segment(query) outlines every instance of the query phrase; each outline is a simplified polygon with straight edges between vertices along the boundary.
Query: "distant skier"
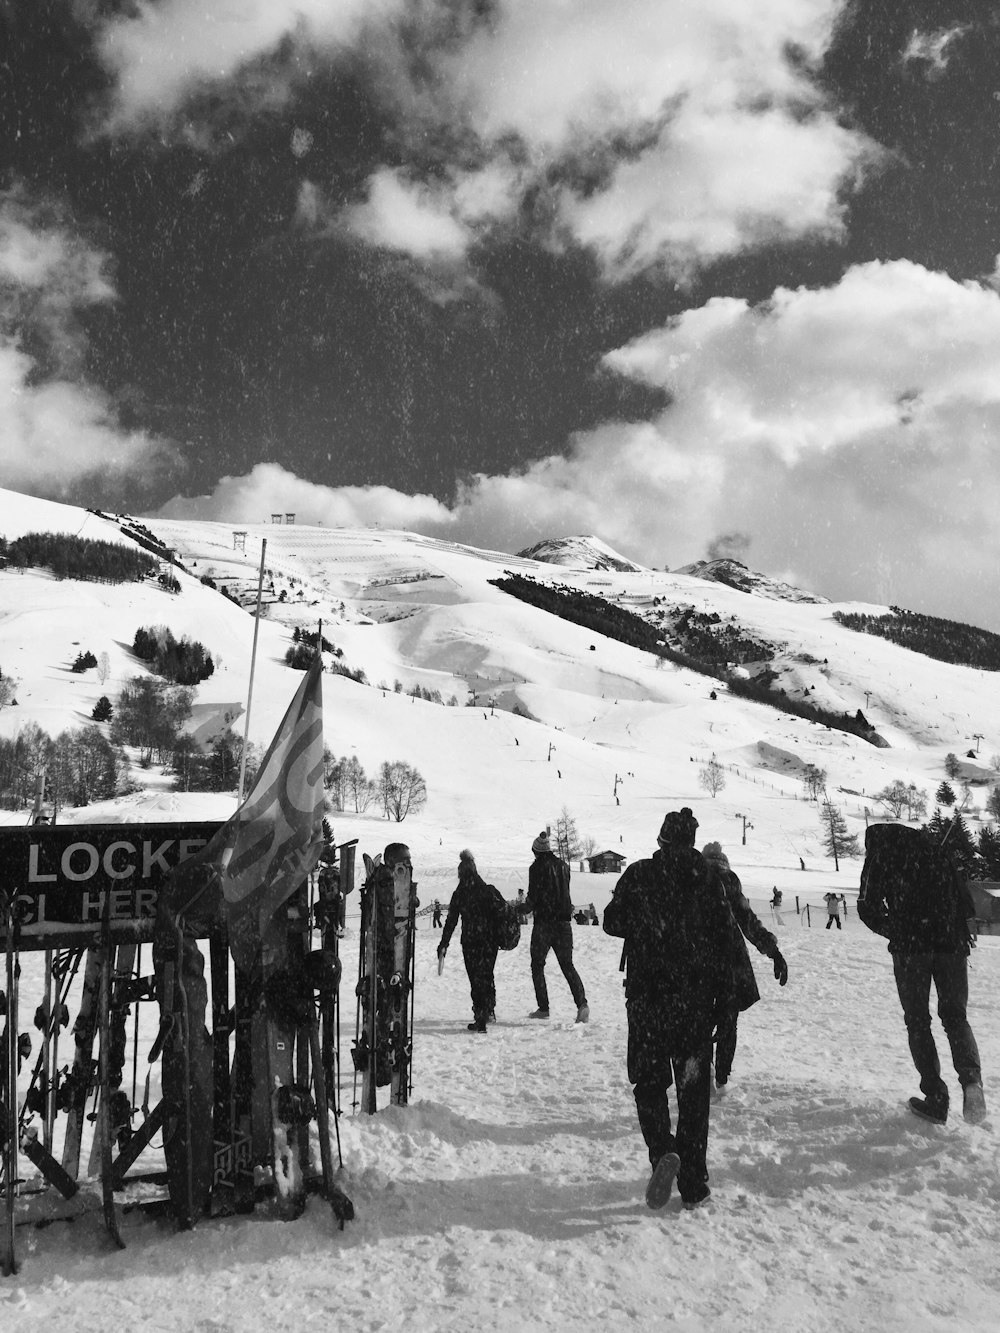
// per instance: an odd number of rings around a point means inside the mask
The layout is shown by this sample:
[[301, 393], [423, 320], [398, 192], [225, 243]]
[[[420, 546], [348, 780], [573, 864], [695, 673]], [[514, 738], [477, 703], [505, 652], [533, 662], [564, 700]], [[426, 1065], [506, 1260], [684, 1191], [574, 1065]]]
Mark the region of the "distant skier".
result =
[[433, 903], [432, 928], [441, 928], [442, 924], [442, 910], [440, 901], [436, 898]]
[[439, 959], [443, 959], [459, 919], [462, 923], [461, 943], [464, 961], [469, 978], [474, 1021], [467, 1026], [470, 1031], [485, 1034], [488, 1022], [495, 1021], [496, 994], [494, 973], [498, 947], [498, 928], [503, 899], [498, 889], [480, 878], [472, 851], [465, 849], [460, 852], [458, 870], [458, 885], [452, 896], [440, 943], [437, 952]]
[[715, 1083], [717, 1088], [725, 1087], [731, 1074], [737, 1043], [738, 1015], [759, 1001], [760, 995], [753, 967], [744, 940], [744, 936], [763, 955], [772, 960], [775, 977], [781, 987], [787, 983], [788, 975], [787, 965], [778, 947], [776, 938], [760, 922], [742, 891], [742, 885], [718, 842], [710, 842], [703, 847], [702, 856], [721, 883], [734, 920], [731, 929], [735, 990], [732, 1000], [720, 1014], [717, 1025], [715, 1060]]
[[835, 922], [838, 930], [842, 929], [840, 915], [841, 905], [845, 902], [844, 895], [831, 891], [823, 896], [827, 906], [828, 918], [825, 929], [829, 930]]
[[576, 1022], [585, 1023], [590, 1019], [584, 985], [573, 963], [572, 903], [570, 896], [570, 867], [551, 851], [547, 832], [543, 832], [531, 843], [535, 859], [530, 867], [526, 910], [534, 915], [530, 946], [531, 974], [538, 1008], [528, 1016], [537, 1019], [548, 1019], [550, 1015], [548, 994], [544, 970], [546, 958], [551, 948], [570, 988], [573, 1000], [577, 1007]]
[[921, 1098], [911, 1096], [908, 1107], [917, 1115], [943, 1125], [949, 1110], [949, 1090], [941, 1075], [940, 1063], [931, 1027], [929, 999], [932, 981], [937, 995], [937, 1010], [949, 1042], [953, 1064], [963, 1091], [963, 1118], [970, 1123], [979, 1123], [987, 1116], [978, 1047], [967, 1017], [968, 991], [968, 956], [976, 941], [969, 925], [975, 911], [966, 885], [945, 851], [925, 831], [892, 824], [870, 826], [865, 833], [866, 852], [857, 907], [859, 918], [868, 928], [887, 938], [913, 1062], [920, 1076]]
[[[710, 1196], [707, 1154], [710, 1107], [710, 1076], [713, 1026], [717, 1014], [733, 997], [732, 919], [721, 884], [694, 846], [697, 822], [689, 808], [666, 814], [653, 857], [632, 863], [618, 881], [604, 917], [604, 932], [625, 940], [628, 1035], [627, 1074], [632, 1083], [639, 1123], [653, 1171], [645, 1195], [648, 1207], [662, 1208], [669, 1199], [675, 1177], [685, 1206], [693, 1208]], [[677, 1128], [672, 1132], [668, 1094], [672, 1082], [677, 1088]]]
[[771, 907], [776, 909], [781, 907], [783, 895], [781, 890], [774, 886], [772, 892], [772, 897], [770, 901]]

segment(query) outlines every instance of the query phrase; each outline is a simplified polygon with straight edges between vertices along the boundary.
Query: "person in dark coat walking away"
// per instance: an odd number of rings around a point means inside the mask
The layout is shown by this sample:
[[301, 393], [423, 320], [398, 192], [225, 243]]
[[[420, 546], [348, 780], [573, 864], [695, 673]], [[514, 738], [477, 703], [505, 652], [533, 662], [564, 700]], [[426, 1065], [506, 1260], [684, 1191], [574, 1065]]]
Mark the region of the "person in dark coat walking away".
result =
[[[734, 983], [731, 950], [732, 917], [720, 881], [693, 845], [698, 824], [689, 808], [666, 814], [653, 856], [629, 865], [619, 880], [604, 916], [604, 932], [625, 940], [628, 1035], [627, 1073], [632, 1083], [639, 1123], [653, 1171], [645, 1194], [648, 1207], [662, 1208], [669, 1199], [675, 1177], [684, 1206], [693, 1208], [710, 1197], [707, 1151], [709, 1125], [712, 1037], [718, 1018], [732, 1002]], [[677, 1132], [672, 1131], [668, 1094], [672, 1082], [677, 1088]]]
[[442, 912], [440, 900], [435, 899], [433, 903], [432, 928], [441, 928], [442, 924]]
[[460, 852], [458, 870], [458, 885], [452, 896], [437, 952], [439, 959], [443, 959], [459, 919], [462, 923], [461, 943], [464, 961], [469, 978], [474, 1021], [468, 1025], [470, 1031], [485, 1033], [488, 1022], [495, 1021], [496, 994], [494, 972], [499, 943], [498, 931], [503, 899], [498, 889], [484, 881], [479, 874], [471, 850], [465, 849]]
[[866, 852], [857, 907], [859, 918], [870, 929], [887, 938], [913, 1062], [920, 1077], [921, 1097], [910, 1097], [908, 1106], [917, 1115], [943, 1125], [949, 1110], [949, 1088], [943, 1079], [929, 1014], [930, 986], [934, 983], [939, 1017], [949, 1042], [953, 1064], [963, 1091], [963, 1118], [970, 1123], [980, 1123], [986, 1115], [979, 1050], [967, 1016], [968, 992], [968, 956], [976, 941], [970, 923], [975, 911], [966, 885], [946, 851], [926, 831], [893, 824], [868, 826], [865, 836]]
[[548, 833], [543, 832], [531, 843], [535, 859], [529, 869], [529, 886], [525, 905], [527, 913], [534, 914], [530, 946], [531, 974], [538, 1008], [529, 1015], [535, 1019], [549, 1019], [550, 1013], [544, 968], [549, 949], [553, 951], [569, 987], [577, 1009], [576, 1022], [586, 1023], [590, 1018], [584, 985], [573, 963], [572, 905], [570, 895], [570, 867], [550, 850]]
[[710, 842], [703, 848], [702, 857], [721, 882], [733, 919], [730, 929], [732, 945], [735, 991], [732, 1002], [719, 1017], [716, 1035], [715, 1062], [715, 1085], [720, 1089], [726, 1085], [731, 1074], [737, 1043], [738, 1015], [759, 1001], [760, 994], [744, 937], [763, 955], [772, 960], [775, 978], [782, 987], [787, 983], [788, 975], [787, 965], [779, 950], [775, 936], [764, 927], [752, 909], [742, 890], [742, 886], [719, 842]]

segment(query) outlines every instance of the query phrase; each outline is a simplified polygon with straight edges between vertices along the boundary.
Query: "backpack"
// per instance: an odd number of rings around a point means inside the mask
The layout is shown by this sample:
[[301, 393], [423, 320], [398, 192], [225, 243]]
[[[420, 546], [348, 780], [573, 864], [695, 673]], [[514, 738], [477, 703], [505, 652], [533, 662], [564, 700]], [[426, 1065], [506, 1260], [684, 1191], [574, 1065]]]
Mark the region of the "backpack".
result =
[[497, 942], [500, 949], [507, 952], [519, 946], [521, 927], [516, 903], [501, 900], [498, 906], [496, 933]]

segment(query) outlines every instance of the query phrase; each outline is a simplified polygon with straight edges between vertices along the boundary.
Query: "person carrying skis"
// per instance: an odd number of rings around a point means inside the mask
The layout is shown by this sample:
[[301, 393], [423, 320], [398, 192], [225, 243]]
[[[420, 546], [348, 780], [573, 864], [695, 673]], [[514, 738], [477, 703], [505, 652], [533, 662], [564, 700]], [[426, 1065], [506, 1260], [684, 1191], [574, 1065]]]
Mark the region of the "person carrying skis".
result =
[[[710, 1197], [707, 1148], [709, 1126], [712, 1035], [719, 1016], [732, 1002], [734, 983], [731, 949], [732, 918], [719, 878], [709, 868], [694, 845], [698, 824], [689, 807], [666, 814], [653, 856], [630, 864], [618, 881], [604, 917], [603, 931], [624, 940], [626, 1006], [628, 1022], [627, 1073], [633, 1088], [639, 1124], [653, 1170], [645, 1195], [648, 1207], [662, 1208], [669, 1199], [675, 1177], [684, 1206], [693, 1208]], [[677, 1090], [677, 1128], [673, 1133], [667, 1091], [673, 1082]]]
[[474, 1021], [467, 1026], [471, 1032], [486, 1033], [488, 1022], [495, 1022], [496, 993], [494, 971], [499, 944], [498, 930], [503, 898], [498, 889], [480, 878], [472, 851], [465, 849], [459, 853], [458, 885], [452, 896], [437, 954], [443, 961], [459, 918], [462, 923], [461, 946], [470, 984]]
[[535, 859], [529, 869], [529, 886], [524, 910], [534, 915], [530, 947], [531, 974], [538, 1008], [528, 1016], [535, 1019], [548, 1019], [550, 1015], [548, 995], [544, 970], [549, 949], [554, 952], [577, 1008], [576, 1023], [586, 1023], [590, 1018], [584, 985], [573, 963], [572, 903], [570, 896], [570, 867], [551, 851], [547, 832], [543, 832], [531, 843]]
[[730, 931], [733, 957], [735, 990], [731, 1002], [719, 1017], [716, 1034], [715, 1063], [715, 1086], [720, 1089], [726, 1085], [731, 1074], [737, 1043], [738, 1014], [759, 1001], [760, 994], [744, 937], [763, 955], [772, 960], [775, 978], [782, 987], [788, 982], [788, 969], [774, 935], [763, 926], [743, 893], [741, 883], [718, 842], [710, 842], [702, 849], [702, 857], [721, 882], [732, 916]]
[[978, 1124], [987, 1116], [978, 1046], [967, 1017], [968, 991], [968, 956], [976, 941], [970, 923], [976, 913], [968, 889], [944, 847], [934, 842], [927, 831], [894, 824], [868, 826], [865, 836], [866, 852], [857, 907], [859, 918], [869, 929], [887, 938], [911, 1056], [920, 1078], [921, 1096], [908, 1099], [912, 1113], [940, 1124], [947, 1122], [950, 1090], [942, 1077], [928, 1006], [932, 981], [936, 990], [938, 1013], [949, 1042], [953, 1064], [963, 1091], [963, 1119]]

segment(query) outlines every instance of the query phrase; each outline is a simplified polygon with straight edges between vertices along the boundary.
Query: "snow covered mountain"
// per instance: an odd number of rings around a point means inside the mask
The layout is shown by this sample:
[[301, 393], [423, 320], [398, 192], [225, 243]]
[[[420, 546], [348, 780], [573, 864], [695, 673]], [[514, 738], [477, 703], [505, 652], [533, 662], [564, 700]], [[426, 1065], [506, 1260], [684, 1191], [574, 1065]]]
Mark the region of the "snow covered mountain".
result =
[[802, 590], [780, 580], [776, 580], [765, 574], [750, 570], [746, 565], [732, 558], [709, 559], [679, 567], [675, 572], [723, 584], [741, 591], [775, 599], [800, 602], [829, 603], [829, 598]]
[[518, 553], [523, 558], [580, 569], [605, 570], [636, 573], [643, 572], [644, 567], [640, 566], [620, 555], [598, 537], [593, 535], [580, 535], [554, 539], [546, 539]]

